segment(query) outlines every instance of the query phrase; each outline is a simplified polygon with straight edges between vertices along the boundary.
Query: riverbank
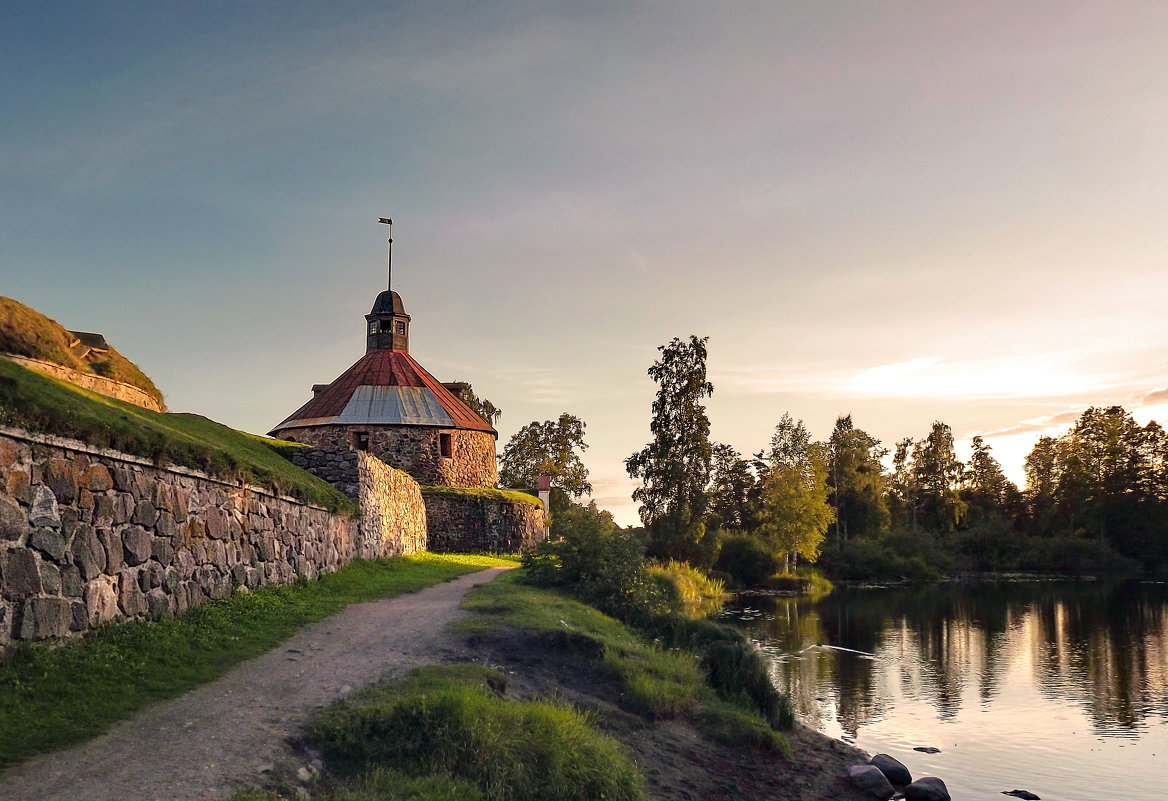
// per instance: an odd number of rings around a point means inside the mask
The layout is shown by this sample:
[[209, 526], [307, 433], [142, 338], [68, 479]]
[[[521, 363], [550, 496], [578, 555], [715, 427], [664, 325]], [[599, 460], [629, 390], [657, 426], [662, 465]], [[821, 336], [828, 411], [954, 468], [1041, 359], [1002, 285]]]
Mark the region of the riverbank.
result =
[[[430, 683], [426, 695], [401, 704], [399, 699], [452, 668], [432, 668], [430, 676], [400, 678], [329, 707], [309, 728], [299, 746], [301, 763], [263, 781], [265, 789], [235, 799], [311, 798], [317, 801], [355, 801], [369, 797], [426, 800], [477, 797], [492, 799], [592, 798], [582, 786], [565, 785], [560, 772], [565, 764], [591, 760], [599, 742], [611, 742], [621, 754], [596, 767], [590, 786], [624, 787], [616, 797], [704, 801], [755, 799], [859, 799], [863, 796], [847, 781], [847, 767], [867, 760], [860, 751], [797, 725], [777, 733], [745, 697], [723, 697], [708, 684], [703, 666], [693, 653], [659, 648], [622, 624], [577, 601], [555, 593], [522, 585], [512, 573], [472, 591], [462, 606], [473, 614], [454, 623], [452, 632], [462, 638], [461, 647], [446, 652], [444, 662], [455, 670], [490, 671], [473, 689], [456, 682]], [[570, 749], [555, 761], [540, 747], [503, 748], [498, 741], [526, 742], [530, 735], [521, 730], [507, 734], [507, 726], [529, 714], [529, 706], [550, 703], [561, 712], [543, 710], [542, 717], [582, 717], [587, 730], [579, 759]], [[399, 778], [397, 794], [369, 794], [370, 776], [387, 773]], [[537, 764], [548, 777], [533, 784], [528, 778]], [[635, 768], [636, 783], [627, 783], [627, 763]], [[558, 741], [562, 734], [554, 726], [547, 736]], [[337, 731], [360, 732], [344, 736], [339, 747]], [[431, 743], [420, 756], [414, 744]], [[475, 754], [471, 765], [458, 754]]]

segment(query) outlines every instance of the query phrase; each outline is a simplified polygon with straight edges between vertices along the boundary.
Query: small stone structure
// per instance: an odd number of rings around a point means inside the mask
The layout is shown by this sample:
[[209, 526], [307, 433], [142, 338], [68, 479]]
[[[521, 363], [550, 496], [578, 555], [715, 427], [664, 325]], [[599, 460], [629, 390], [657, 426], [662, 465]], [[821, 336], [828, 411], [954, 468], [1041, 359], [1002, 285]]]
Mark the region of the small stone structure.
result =
[[56, 363], [14, 354], [2, 353], [3, 357], [29, 369], [92, 391], [102, 395], [158, 412], [166, 412], [164, 405], [140, 388], [95, 374], [83, 373]]
[[354, 559], [401, 555], [426, 547], [425, 511], [417, 483], [365, 453], [356, 460], [361, 517], [335, 513], [261, 488], [226, 481], [180, 467], [159, 468], [147, 460], [69, 440], [0, 428], [0, 651], [13, 639], [59, 639], [115, 619], [154, 618], [229, 595], [234, 589], [286, 582], [333, 571]]

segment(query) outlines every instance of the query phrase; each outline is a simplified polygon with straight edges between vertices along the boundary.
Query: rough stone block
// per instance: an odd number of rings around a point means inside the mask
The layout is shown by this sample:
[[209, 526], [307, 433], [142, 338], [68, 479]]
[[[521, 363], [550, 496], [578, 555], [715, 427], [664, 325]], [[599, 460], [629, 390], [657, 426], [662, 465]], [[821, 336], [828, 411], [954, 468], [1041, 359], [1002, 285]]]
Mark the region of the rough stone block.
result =
[[87, 512], [91, 512], [95, 507], [95, 495], [87, 489], [82, 488], [79, 492], [77, 504], [78, 509]]
[[127, 565], [133, 566], [140, 565], [150, 558], [152, 551], [152, 538], [143, 528], [136, 526], [129, 526], [122, 533], [123, 557]]
[[61, 576], [59, 568], [47, 562], [43, 561], [39, 565], [40, 576], [43, 592], [50, 595], [58, 595], [61, 591]]
[[98, 539], [101, 544], [106, 556], [106, 562], [105, 573], [116, 576], [124, 566], [123, 545], [121, 537], [111, 529], [106, 527], [101, 527], [96, 529]]
[[175, 550], [172, 541], [169, 539], [155, 536], [152, 540], [152, 556], [160, 565], [169, 566], [173, 561], [175, 554]]
[[121, 492], [132, 493], [136, 488], [135, 473], [129, 467], [116, 466], [111, 471], [114, 488]]
[[6, 439], [0, 439], [0, 468], [8, 468], [12, 466], [16, 463], [18, 456], [16, 444]]
[[170, 601], [162, 589], [153, 589], [145, 596], [146, 606], [146, 614], [153, 620], [157, 620], [171, 611], [170, 606]]
[[181, 533], [179, 527], [174, 518], [172, 513], [168, 511], [161, 511], [158, 516], [155, 526], [155, 533], [159, 536], [173, 539]]
[[21, 638], [42, 640], [67, 636], [72, 623], [72, 613], [70, 601], [57, 598], [31, 598], [23, 604], [20, 631]]
[[7, 472], [5, 479], [5, 483], [7, 494], [22, 504], [29, 505], [32, 500], [32, 493], [30, 477], [26, 471], [14, 469]]
[[0, 540], [18, 541], [28, 532], [28, 522], [25, 514], [18, 502], [4, 495], [0, 495]]
[[61, 519], [57, 499], [53, 492], [46, 486], [42, 485], [37, 487], [34, 492], [31, 511], [29, 517], [30, 525], [37, 527], [56, 527], [61, 525]]
[[38, 528], [32, 532], [28, 541], [29, 545], [47, 555], [59, 563], [64, 563], [66, 554], [68, 550], [65, 537], [60, 531], [52, 528]]
[[149, 528], [153, 528], [158, 519], [158, 511], [152, 502], [148, 500], [142, 500], [137, 503], [132, 519], [133, 523]]
[[2, 573], [3, 577], [3, 595], [10, 599], [18, 599], [40, 593], [42, 589], [39, 566], [39, 561], [33, 551], [22, 548], [15, 548], [8, 551], [5, 557]]
[[88, 620], [87, 609], [84, 603], [75, 601], [70, 602], [71, 619], [70, 630], [74, 632], [85, 631], [88, 627]]
[[86, 524], [76, 524], [73, 528], [70, 550], [73, 555], [73, 564], [79, 568], [82, 579], [86, 581], [93, 579], [105, 571], [107, 564], [107, 558], [105, 550], [93, 527]]
[[79, 488], [77, 470], [70, 461], [63, 459], [50, 459], [43, 465], [43, 482], [55, 495], [58, 503], [66, 505], [74, 503], [77, 499]]
[[97, 626], [114, 619], [118, 614], [118, 600], [113, 581], [106, 576], [88, 583], [85, 588], [85, 603], [88, 621], [90, 626]]
[[146, 612], [145, 594], [141, 591], [136, 572], [126, 571], [120, 575], [118, 598], [119, 605], [124, 615], [128, 617], [134, 617]]
[[135, 510], [135, 504], [132, 494], [119, 492], [113, 496], [111, 500], [113, 508], [113, 512], [112, 519], [114, 524], [122, 524], [130, 522]]
[[91, 492], [104, 492], [113, 489], [113, 480], [109, 470], [103, 465], [95, 463], [90, 465], [81, 475], [80, 480], [83, 487]]
[[80, 571], [75, 565], [67, 565], [61, 569], [61, 592], [63, 596], [76, 598], [82, 596], [83, 586]]
[[115, 514], [113, 501], [108, 495], [96, 495], [94, 498], [94, 505], [92, 517], [94, 524], [113, 525]]

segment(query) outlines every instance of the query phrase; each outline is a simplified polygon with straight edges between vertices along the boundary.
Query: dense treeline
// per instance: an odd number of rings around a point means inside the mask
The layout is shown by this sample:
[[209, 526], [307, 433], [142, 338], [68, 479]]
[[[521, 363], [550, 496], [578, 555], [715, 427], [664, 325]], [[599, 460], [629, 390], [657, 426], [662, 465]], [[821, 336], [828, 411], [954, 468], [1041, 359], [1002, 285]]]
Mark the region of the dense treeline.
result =
[[744, 583], [776, 571], [791, 572], [797, 562], [817, 562], [832, 576], [848, 579], [931, 578], [957, 571], [1050, 571], [1070, 573], [1168, 573], [1168, 435], [1155, 421], [1141, 427], [1123, 407], [1089, 408], [1066, 435], [1041, 438], [1026, 461], [1027, 486], [1020, 490], [1004, 474], [988, 443], [976, 436], [968, 462], [958, 458], [951, 428], [938, 420], [921, 439], [903, 438], [890, 449], [855, 425], [850, 415], [839, 418], [826, 441], [813, 441], [803, 422], [783, 415], [767, 448], [748, 456], [709, 439], [710, 424], [702, 401], [714, 391], [705, 374], [706, 340], [692, 337], [660, 347], [662, 356], [648, 372], [659, 386], [651, 424], [652, 442], [625, 461], [630, 475], [643, 481], [633, 496], [640, 503], [648, 547], [651, 554], [716, 568]]

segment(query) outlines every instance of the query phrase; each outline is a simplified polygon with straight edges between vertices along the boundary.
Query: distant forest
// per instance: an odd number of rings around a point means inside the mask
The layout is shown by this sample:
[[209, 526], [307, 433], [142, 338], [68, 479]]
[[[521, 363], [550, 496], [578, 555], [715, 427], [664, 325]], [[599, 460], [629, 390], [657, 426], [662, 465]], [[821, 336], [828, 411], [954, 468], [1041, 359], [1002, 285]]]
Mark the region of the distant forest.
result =
[[[726, 445], [712, 446], [709, 525], [723, 532], [756, 535], [767, 530], [769, 484], [774, 484], [773, 469], [798, 464], [802, 500], [813, 502], [818, 484], [833, 518], [812, 548], [791, 543], [806, 561], [816, 561], [830, 576], [852, 580], [925, 579], [960, 571], [1049, 571], [1082, 574], [1168, 572], [1168, 433], [1155, 421], [1142, 426], [1121, 406], [1087, 409], [1065, 435], [1040, 438], [1025, 461], [1026, 487], [1021, 490], [1005, 476], [989, 445], [976, 436], [968, 462], [958, 459], [950, 426], [935, 421], [926, 437], [901, 439], [891, 450], [856, 426], [850, 415], [838, 419], [827, 441], [811, 443], [802, 431], [795, 438], [783, 432], [803, 425], [785, 418], [776, 431], [778, 444], [802, 443], [801, 454], [761, 452], [748, 459]], [[891, 454], [891, 470], [884, 466]]]

